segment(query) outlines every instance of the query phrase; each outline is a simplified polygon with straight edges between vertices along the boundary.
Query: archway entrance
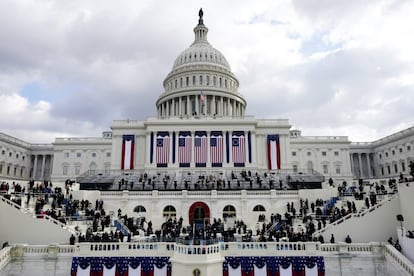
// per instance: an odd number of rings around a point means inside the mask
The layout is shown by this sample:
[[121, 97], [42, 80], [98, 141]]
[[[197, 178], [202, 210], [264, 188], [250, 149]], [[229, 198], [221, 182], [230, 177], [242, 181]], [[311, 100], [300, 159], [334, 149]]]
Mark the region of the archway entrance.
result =
[[189, 220], [190, 224], [194, 224], [194, 228], [197, 230], [203, 229], [205, 223], [210, 221], [210, 210], [207, 204], [203, 202], [195, 202], [190, 206], [189, 213]]

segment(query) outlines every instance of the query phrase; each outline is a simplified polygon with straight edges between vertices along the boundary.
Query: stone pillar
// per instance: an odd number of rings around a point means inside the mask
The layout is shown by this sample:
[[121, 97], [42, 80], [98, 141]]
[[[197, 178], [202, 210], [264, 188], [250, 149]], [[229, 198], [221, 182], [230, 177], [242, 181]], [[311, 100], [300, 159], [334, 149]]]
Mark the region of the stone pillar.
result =
[[352, 175], [355, 175], [355, 167], [353, 159], [354, 153], [350, 153], [350, 159], [351, 171]]
[[224, 101], [222, 96], [220, 96], [220, 101], [219, 108], [220, 116], [224, 116]]
[[45, 180], [45, 174], [44, 176], [45, 170], [45, 161], [46, 155], [42, 155], [42, 159], [41, 174], [40, 179], [43, 180]]
[[212, 96], [211, 107], [211, 114], [214, 115], [216, 114], [216, 99], [214, 95]]
[[361, 157], [361, 153], [358, 153], [359, 169], [359, 178], [363, 178], [362, 162]]
[[199, 100], [198, 96], [195, 96], [195, 111], [197, 115], [200, 115], [199, 104]]
[[178, 116], [182, 116], [182, 98], [180, 95], [179, 99], [178, 114]]
[[191, 154], [190, 167], [195, 167], [195, 164], [194, 159], [195, 161], [194, 154], [194, 142], [195, 132], [193, 131], [191, 131]]
[[368, 153], [366, 154], [367, 158], [368, 173], [368, 177], [371, 178], [372, 178], [372, 173], [370, 159], [370, 154]]
[[37, 155], [33, 155], [35, 156], [33, 171], [32, 179], [33, 178], [35, 181], [37, 174], [37, 165], [38, 159]]
[[187, 115], [191, 115], [192, 114], [191, 109], [190, 100], [190, 96], [187, 96]]
[[171, 114], [172, 116], [176, 116], [175, 107], [175, 99], [172, 99], [171, 102]]
[[211, 168], [210, 153], [210, 141], [211, 131], [207, 131], [206, 135], [207, 133], [207, 162], [206, 167], [207, 165], [207, 168], [209, 163]]

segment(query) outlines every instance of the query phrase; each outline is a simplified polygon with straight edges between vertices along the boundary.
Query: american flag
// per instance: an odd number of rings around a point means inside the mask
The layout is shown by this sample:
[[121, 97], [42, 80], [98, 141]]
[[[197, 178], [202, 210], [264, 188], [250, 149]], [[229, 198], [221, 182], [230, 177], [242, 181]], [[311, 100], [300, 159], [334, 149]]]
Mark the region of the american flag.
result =
[[232, 139], [232, 155], [233, 163], [236, 165], [244, 165], [245, 161], [245, 138], [244, 134], [240, 134], [240, 135], [233, 134]]
[[195, 133], [194, 144], [194, 160], [196, 164], [206, 164], [207, 162], [207, 137], [205, 132], [197, 132]]
[[256, 276], [279, 275], [306, 276], [321, 276], [325, 275], [324, 261], [323, 257], [317, 256], [300, 256], [296, 257], [284, 256], [270, 256], [266, 257], [225, 257], [225, 260], [223, 264], [223, 276], [237, 275], [244, 276]]
[[156, 152], [156, 159], [157, 165], [161, 165], [160, 164], [164, 165], [168, 164], [169, 160], [169, 159], [170, 139], [168, 135], [160, 135], [160, 133], [157, 137]]
[[71, 276], [133, 276], [137, 275], [144, 276], [171, 276], [171, 262], [169, 261], [169, 257], [73, 257], [72, 261]]
[[192, 145], [191, 140], [192, 142], [191, 133], [189, 132], [180, 132], [179, 136], [178, 147], [178, 160], [179, 164], [187, 164], [191, 163], [191, 147]]
[[221, 133], [216, 135], [212, 133], [211, 137], [210, 138], [210, 156], [212, 165], [221, 165], [223, 161], [223, 137]]

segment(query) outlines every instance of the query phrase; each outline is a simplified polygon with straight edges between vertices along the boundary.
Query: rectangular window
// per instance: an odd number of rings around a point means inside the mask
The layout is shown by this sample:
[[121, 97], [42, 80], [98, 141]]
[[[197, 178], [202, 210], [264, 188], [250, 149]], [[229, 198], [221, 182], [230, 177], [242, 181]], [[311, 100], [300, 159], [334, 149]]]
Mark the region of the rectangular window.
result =
[[296, 152], [292, 152], [292, 156], [296, 156]]
[[339, 156], [339, 152], [337, 151], [335, 151], [334, 154], [335, 156]]
[[392, 167], [388, 166], [387, 167], [388, 174], [391, 174], [391, 168]]
[[402, 153], [403, 151], [403, 149], [401, 148], [399, 148], [399, 152]]
[[403, 162], [401, 163], [402, 171], [403, 172], [405, 172], [405, 163]]
[[324, 174], [328, 174], [328, 166], [329, 165], [325, 164], [323, 166], [323, 172]]
[[341, 174], [341, 166], [340, 165], [336, 165], [335, 168], [336, 174]]
[[64, 175], [68, 175], [68, 166], [64, 166], [63, 169], [62, 174]]
[[77, 152], [76, 155], [77, 158], [80, 158], [81, 156], [81, 152]]
[[411, 150], [411, 146], [409, 145], [407, 145], [407, 151], [410, 151]]
[[296, 173], [298, 172], [298, 166], [297, 165], [293, 165], [293, 172]]
[[106, 157], [111, 157], [111, 152], [106, 152]]
[[323, 151], [322, 154], [322, 156], [327, 156], [327, 152], [325, 151]]
[[76, 166], [75, 169], [75, 175], [79, 175], [80, 173], [80, 166]]
[[69, 152], [64, 152], [64, 158], [69, 158]]
[[384, 175], [384, 169], [385, 168], [381, 167], [381, 173], [383, 177]]
[[396, 163], [394, 166], [394, 169], [395, 173], [398, 173], [398, 167]]

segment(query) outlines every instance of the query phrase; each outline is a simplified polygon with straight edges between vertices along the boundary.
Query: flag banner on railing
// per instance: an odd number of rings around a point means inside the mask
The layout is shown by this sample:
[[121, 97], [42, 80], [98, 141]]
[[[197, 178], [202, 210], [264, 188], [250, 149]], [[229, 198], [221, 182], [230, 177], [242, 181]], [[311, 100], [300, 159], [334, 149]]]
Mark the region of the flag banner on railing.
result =
[[197, 131], [195, 132], [194, 143], [194, 159], [196, 167], [205, 167], [207, 162], [207, 136], [205, 131]]
[[245, 163], [246, 156], [245, 147], [245, 139], [244, 132], [242, 131], [234, 131], [232, 134], [232, 157], [233, 163], [235, 167], [244, 167]]
[[280, 152], [280, 148], [279, 135], [275, 134], [271, 135], [267, 135], [267, 144], [268, 164], [268, 169], [271, 170], [281, 169]]
[[134, 142], [135, 136], [133, 135], [123, 135], [122, 150], [121, 170], [132, 170], [134, 167]]
[[281, 276], [325, 276], [324, 259], [320, 256], [277, 256], [259, 257], [225, 257], [225, 260], [223, 264], [223, 276], [266, 276], [270, 275]]
[[223, 135], [221, 131], [213, 131], [211, 132], [210, 141], [210, 158], [212, 167], [221, 167], [223, 162]]
[[171, 276], [171, 262], [169, 261], [169, 257], [73, 257], [71, 271], [71, 276]]
[[189, 167], [191, 162], [191, 153], [192, 153], [191, 149], [192, 145], [192, 141], [191, 132], [189, 131], [181, 131], [180, 133], [179, 131], [178, 150], [178, 158], [179, 166], [182, 167]]
[[169, 160], [170, 144], [170, 140], [169, 133], [167, 132], [159, 132], [157, 133], [156, 146], [156, 157], [157, 167], [167, 167]]

